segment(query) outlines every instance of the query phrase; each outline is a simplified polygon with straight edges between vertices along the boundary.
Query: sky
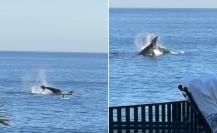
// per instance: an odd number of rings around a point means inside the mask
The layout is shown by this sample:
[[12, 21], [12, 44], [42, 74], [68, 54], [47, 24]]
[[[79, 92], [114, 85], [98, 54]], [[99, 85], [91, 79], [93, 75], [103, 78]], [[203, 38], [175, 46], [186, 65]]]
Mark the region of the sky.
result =
[[104, 0], [0, 0], [0, 51], [33, 51], [66, 52], [93, 52], [106, 53], [108, 46], [108, 35], [107, 31], [108, 27], [108, 1]]
[[110, 0], [110, 8], [217, 8], [217, 0]]

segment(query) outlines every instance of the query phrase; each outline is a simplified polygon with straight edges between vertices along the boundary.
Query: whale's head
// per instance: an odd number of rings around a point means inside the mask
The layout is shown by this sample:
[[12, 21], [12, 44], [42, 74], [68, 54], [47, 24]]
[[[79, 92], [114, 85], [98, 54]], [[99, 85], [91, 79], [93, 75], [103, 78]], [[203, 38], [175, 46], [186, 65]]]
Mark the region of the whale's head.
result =
[[42, 90], [43, 89], [46, 89], [46, 86], [41, 85]]
[[74, 92], [73, 91], [69, 91], [68, 93], [73, 94]]

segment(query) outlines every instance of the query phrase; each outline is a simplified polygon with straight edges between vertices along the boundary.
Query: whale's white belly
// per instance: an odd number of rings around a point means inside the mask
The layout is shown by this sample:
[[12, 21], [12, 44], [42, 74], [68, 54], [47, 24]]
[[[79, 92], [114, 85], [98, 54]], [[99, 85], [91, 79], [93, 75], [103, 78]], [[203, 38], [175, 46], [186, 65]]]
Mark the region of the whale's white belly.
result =
[[163, 54], [159, 49], [154, 49], [153, 51], [155, 56], [159, 56]]
[[47, 89], [43, 90], [43, 88], [42, 90], [40, 86], [33, 86], [32, 88], [32, 92], [33, 94], [37, 94], [48, 95], [53, 94], [53, 92]]
[[53, 93], [53, 92], [47, 89], [44, 90], [44, 92], [43, 90], [41, 94], [46, 95], [54, 94]]

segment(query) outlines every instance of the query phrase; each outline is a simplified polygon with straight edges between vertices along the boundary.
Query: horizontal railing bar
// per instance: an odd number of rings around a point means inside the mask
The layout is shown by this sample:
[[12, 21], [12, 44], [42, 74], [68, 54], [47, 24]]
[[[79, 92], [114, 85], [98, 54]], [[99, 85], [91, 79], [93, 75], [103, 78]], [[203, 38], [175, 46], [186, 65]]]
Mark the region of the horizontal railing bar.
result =
[[150, 127], [152, 126], [144, 126], [146, 127], [140, 126], [121, 126], [123, 127], [115, 126], [112, 127], [109, 128], [111, 129], [145, 129], [143, 130], [148, 129], [150, 130], [151, 128], [152, 130], [155, 129], [159, 129], [157, 130], [162, 129], [166, 130], [167, 129], [172, 130], [179, 129], [184, 130], [188, 130], [188, 128], [183, 126], [172, 126], [174, 127], [169, 126], [165, 127], [167, 126], [163, 127], [157, 126]]
[[[156, 124], [162, 125], [175, 124], [188, 124], [185, 122], [149, 122], [141, 123], [143, 122], [138, 122], [138, 125], [143, 125], [141, 124], [150, 125], [158, 125]], [[125, 125], [128, 123], [126, 122], [121, 122], [121, 125]], [[113, 125], [118, 125], [118, 122], [112, 122]], [[134, 125], [134, 122], [129, 122], [130, 125]]]
[[149, 106], [159, 105], [168, 104], [179, 103], [188, 102], [186, 100], [183, 100], [179, 101], [168, 102], [156, 103], [151, 103], [143, 104], [129, 105], [113, 106], [109, 107], [109, 109], [123, 108], [130, 107], [136, 107]]
[[[175, 130], [175, 133], [207, 133], [204, 131], [192, 131], [188, 130], [188, 131], [180, 129], [181, 130], [176, 131], [178, 130]], [[172, 130], [169, 129], [164, 129], [166, 130], [163, 129], [159, 129], [163, 131], [160, 132], [165, 133], [174, 133], [170, 131]], [[157, 130], [153, 129], [151, 130], [147, 129], [144, 129], [144, 131], [148, 132], [154, 132], [159, 133], [155, 131]], [[122, 129], [120, 130], [127, 131], [131, 131], [136, 130], [134, 131], [139, 130], [137, 129]], [[114, 129], [112, 130], [116, 131], [119, 129]], [[143, 132], [143, 129], [139, 129], [140, 130], [142, 130]], [[175, 129], [171, 129], [173, 130]]]

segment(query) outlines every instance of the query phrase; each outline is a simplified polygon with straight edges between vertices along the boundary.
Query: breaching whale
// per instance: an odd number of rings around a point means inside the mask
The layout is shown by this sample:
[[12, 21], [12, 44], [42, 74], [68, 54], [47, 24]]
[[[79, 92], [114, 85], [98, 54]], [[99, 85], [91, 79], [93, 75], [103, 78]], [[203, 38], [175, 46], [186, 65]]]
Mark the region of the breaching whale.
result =
[[139, 52], [139, 55], [148, 56], [158, 56], [163, 54], [167, 54], [171, 52], [165, 48], [158, 46], [157, 43], [159, 37], [157, 36], [153, 38], [148, 45], [149, 46], [147, 46]]
[[65, 92], [59, 89], [51, 87], [43, 86], [42, 84], [41, 89], [42, 87], [42, 92], [41, 93], [43, 93], [43, 91], [47, 90], [46, 89], [52, 92], [52, 94], [57, 95], [62, 95], [64, 99], [65, 94], [66, 95], [75, 95], [73, 91]]

